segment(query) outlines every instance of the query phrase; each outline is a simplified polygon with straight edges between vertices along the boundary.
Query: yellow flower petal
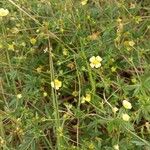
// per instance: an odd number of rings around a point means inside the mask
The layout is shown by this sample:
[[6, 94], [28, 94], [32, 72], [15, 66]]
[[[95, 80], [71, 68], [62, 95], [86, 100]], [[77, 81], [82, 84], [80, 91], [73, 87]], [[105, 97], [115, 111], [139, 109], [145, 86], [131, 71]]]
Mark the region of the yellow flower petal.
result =
[[99, 68], [101, 65], [101, 63], [99, 63], [95, 65], [95, 68]]
[[103, 59], [99, 56], [96, 56], [96, 60], [101, 62], [102, 60]]
[[92, 62], [96, 59], [95, 56], [93, 56], [88, 60], [91, 62]]

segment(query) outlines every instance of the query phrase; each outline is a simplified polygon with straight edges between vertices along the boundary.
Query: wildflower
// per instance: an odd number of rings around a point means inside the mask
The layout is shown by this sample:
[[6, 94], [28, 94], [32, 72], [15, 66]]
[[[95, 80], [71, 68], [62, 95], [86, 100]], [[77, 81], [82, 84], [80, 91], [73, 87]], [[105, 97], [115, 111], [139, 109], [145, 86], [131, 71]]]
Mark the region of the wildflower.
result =
[[95, 56], [97, 57], [93, 56], [89, 59], [91, 68], [95, 68], [93, 67], [98, 68], [102, 65], [101, 64], [102, 58], [99, 56]]
[[129, 41], [129, 46], [133, 47], [135, 45], [134, 41]]
[[94, 144], [92, 143], [90, 143], [88, 147], [89, 147], [90, 150], [94, 150], [95, 148]]
[[42, 66], [38, 66], [40, 67], [36, 68], [36, 71], [39, 73], [43, 72], [42, 71]]
[[135, 42], [131, 40], [132, 41], [125, 41], [124, 44], [127, 48], [127, 50], [131, 50], [131, 49], [135, 44]]
[[63, 50], [63, 55], [66, 56], [68, 55], [68, 51], [65, 47]]
[[122, 119], [125, 121], [129, 121], [130, 117], [128, 114], [122, 114]]
[[111, 67], [111, 71], [114, 72], [116, 71], [116, 67]]
[[119, 109], [117, 107], [113, 107], [112, 110], [115, 114]]
[[17, 97], [19, 99], [23, 98], [22, 97], [22, 94], [17, 94], [16, 98]]
[[10, 12], [6, 9], [2, 8], [0, 8], [0, 17], [3, 17], [8, 15], [9, 13]]
[[76, 97], [78, 96], [78, 92], [77, 91], [73, 91], [72, 94], [75, 98]]
[[43, 92], [43, 97], [47, 97], [48, 93], [47, 95], [47, 92]]
[[87, 4], [88, 0], [82, 0], [81, 3], [83, 6]]
[[53, 88], [55, 88], [56, 90], [60, 90], [58, 89], [62, 86], [62, 82], [57, 79], [53, 79], [55, 80], [51, 82], [52, 89]]
[[14, 44], [8, 44], [8, 50], [10, 50], [14, 51]]
[[91, 100], [91, 95], [90, 94], [86, 94], [86, 96], [83, 96], [81, 102], [81, 103], [90, 102]]
[[131, 81], [132, 83], [136, 83], [137, 82], [136, 78], [132, 78]]
[[30, 42], [33, 46], [34, 44], [35, 46], [36, 40], [35, 38], [31, 38], [30, 41]]
[[116, 150], [119, 150], [119, 145], [117, 144], [112, 147]]
[[123, 103], [124, 108], [129, 109], [133, 108], [132, 107], [131, 103], [126, 100], [123, 100], [122, 105]]

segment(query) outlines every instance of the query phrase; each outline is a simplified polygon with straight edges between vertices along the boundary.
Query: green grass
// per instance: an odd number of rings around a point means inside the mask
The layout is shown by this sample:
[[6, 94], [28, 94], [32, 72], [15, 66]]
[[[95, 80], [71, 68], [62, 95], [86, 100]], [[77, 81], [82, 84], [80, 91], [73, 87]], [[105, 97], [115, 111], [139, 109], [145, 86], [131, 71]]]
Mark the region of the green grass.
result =
[[[125, 0], [88, 0], [86, 4], [82, 5], [82, 1], [78, 0], [9, 0], [5, 1], [0, 1], [0, 8], [8, 9], [10, 13], [6, 16], [0, 17], [0, 149], [5, 150], [100, 150], [150, 150], [150, 46], [149, 42], [150, 34], [150, 4], [149, 0]], [[100, 68], [92, 68], [89, 59], [93, 56], [100, 56], [102, 59]], [[55, 79], [58, 79], [62, 84], [59, 89], [55, 89], [56, 84], [52, 85]], [[131, 109], [123, 105], [123, 100], [127, 100], [132, 105]], [[129, 115], [129, 120], [123, 120], [123, 114]]]

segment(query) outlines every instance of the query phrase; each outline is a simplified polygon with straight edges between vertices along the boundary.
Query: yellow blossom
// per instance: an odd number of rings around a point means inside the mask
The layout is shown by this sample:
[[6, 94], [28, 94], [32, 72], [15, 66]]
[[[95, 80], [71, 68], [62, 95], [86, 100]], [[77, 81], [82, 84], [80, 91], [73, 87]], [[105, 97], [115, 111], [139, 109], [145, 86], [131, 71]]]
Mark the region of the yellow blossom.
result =
[[136, 83], [137, 82], [136, 78], [132, 78], [131, 81], [132, 83]]
[[129, 121], [130, 117], [128, 114], [122, 114], [122, 119], [125, 121]]
[[16, 98], [17, 97], [19, 99], [23, 98], [22, 97], [22, 94], [17, 94]]
[[30, 41], [30, 42], [33, 46], [34, 44], [35, 46], [36, 40], [35, 38], [31, 38]]
[[14, 44], [8, 44], [8, 50], [10, 50], [14, 51]]
[[119, 150], [119, 145], [117, 144], [113, 146], [114, 150]]
[[126, 100], [123, 100], [122, 105], [123, 103], [124, 108], [129, 109], [133, 108], [132, 107], [131, 103]]
[[8, 15], [9, 13], [10, 12], [6, 9], [2, 8], [0, 8], [0, 17], [3, 17]]
[[86, 5], [88, 1], [89, 0], [82, 0], [81, 3], [82, 5]]
[[75, 98], [76, 97], [78, 96], [78, 92], [77, 91], [73, 91], [72, 94]]
[[39, 73], [43, 72], [42, 71], [42, 68], [44, 67], [40, 66], [37, 68], [36, 67], [36, 71]]
[[88, 146], [90, 150], [94, 150], [95, 148], [94, 144], [92, 143]]
[[43, 97], [46, 97], [48, 95], [47, 92], [43, 92]]
[[91, 68], [95, 68], [93, 67], [98, 68], [102, 65], [101, 64], [102, 58], [99, 56], [95, 56], [97, 57], [93, 56], [89, 59]]
[[129, 41], [129, 46], [133, 47], [135, 44], [135, 42], [133, 41]]
[[91, 95], [90, 94], [86, 94], [86, 96], [83, 96], [81, 102], [81, 103], [90, 102], [91, 100]]
[[68, 51], [65, 47], [63, 50], [63, 55], [66, 56], [68, 55]]
[[128, 46], [133, 47], [135, 44], [135, 42], [131, 40], [132, 41], [125, 41], [124, 44], [126, 47], [130, 47]]
[[111, 67], [111, 71], [114, 72], [116, 71], [116, 67]]
[[51, 86], [57, 90], [60, 90], [58, 89], [62, 86], [62, 82], [57, 79], [53, 79], [55, 80], [51, 82]]
[[117, 107], [113, 107], [112, 110], [115, 114], [119, 109]]

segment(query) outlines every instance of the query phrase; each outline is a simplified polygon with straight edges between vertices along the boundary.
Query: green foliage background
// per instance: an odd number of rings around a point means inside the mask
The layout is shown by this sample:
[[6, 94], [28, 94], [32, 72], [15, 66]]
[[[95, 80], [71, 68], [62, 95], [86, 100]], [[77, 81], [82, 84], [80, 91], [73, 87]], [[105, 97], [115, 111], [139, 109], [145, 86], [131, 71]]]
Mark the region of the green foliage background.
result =
[[[84, 6], [79, 0], [9, 0], [6, 1], [0, 0], [0, 7], [9, 9], [9, 13], [6, 17], [0, 18], [0, 118], [0, 145], [3, 150], [48, 150], [52, 149], [65, 150], [101, 150], [113, 150], [115, 145], [119, 146], [120, 150], [150, 150], [150, 45], [150, 0], [125, 0], [88, 0]], [[103, 58], [102, 65], [99, 69], [92, 69], [89, 64], [89, 58], [100, 55]], [[62, 81], [63, 86], [57, 91], [51, 88], [51, 82], [56, 78]], [[132, 110], [127, 110], [121, 105], [124, 99], [128, 100], [132, 105]], [[91, 94], [91, 102], [81, 103], [82, 97], [87, 93]], [[124, 121], [121, 117], [123, 113], [127, 113], [131, 118], [128, 122]], [[111, 109], [115, 107], [119, 109], [115, 114]], [[135, 43], [134, 46], [129, 46], [131, 41]], [[18, 93], [23, 96], [19, 99], [17, 97]]]

